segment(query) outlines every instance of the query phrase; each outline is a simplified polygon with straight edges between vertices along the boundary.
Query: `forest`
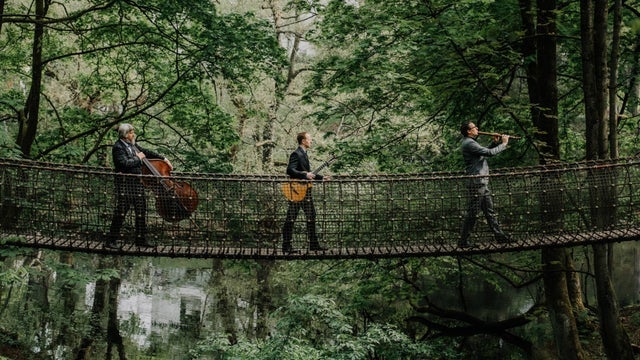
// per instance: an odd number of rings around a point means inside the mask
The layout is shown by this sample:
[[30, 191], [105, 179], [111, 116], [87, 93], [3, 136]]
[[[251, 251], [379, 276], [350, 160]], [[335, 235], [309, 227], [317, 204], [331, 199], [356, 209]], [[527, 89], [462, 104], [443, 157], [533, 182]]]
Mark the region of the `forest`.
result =
[[[134, 124], [138, 143], [168, 156], [177, 171], [218, 174], [284, 174], [299, 131], [313, 134], [312, 162], [319, 164], [332, 153], [340, 156], [325, 172], [332, 175], [425, 173], [462, 170], [460, 124], [471, 120], [482, 130], [522, 136], [522, 140], [509, 142], [509, 150], [489, 161], [492, 169], [638, 157], [640, 129], [640, 1], [634, 0], [456, 0], [179, 0], [17, 0], [0, 2], [0, 158], [37, 160], [55, 163], [113, 167], [112, 150], [120, 123]], [[640, 351], [640, 318], [635, 300], [620, 300], [619, 283], [637, 280], [637, 257], [622, 266], [618, 260], [639, 252], [632, 242], [459, 257], [288, 261], [200, 260], [135, 258], [0, 247], [0, 359], [404, 359], [634, 359]], [[134, 278], [151, 286], [157, 279], [150, 270], [194, 267], [207, 273], [205, 313], [192, 319], [181, 309], [185, 322], [180, 339], [155, 339], [152, 346], [140, 347], [132, 339], [143, 319], [121, 321], [117, 308], [126, 281]], [[590, 214], [595, 228], [608, 227], [606, 207], [596, 207]], [[598, 194], [598, 202], [609, 203], [616, 195], [607, 189]], [[487, 304], [502, 304], [497, 314], [487, 315]], [[0, 200], [6, 186], [0, 174]]]

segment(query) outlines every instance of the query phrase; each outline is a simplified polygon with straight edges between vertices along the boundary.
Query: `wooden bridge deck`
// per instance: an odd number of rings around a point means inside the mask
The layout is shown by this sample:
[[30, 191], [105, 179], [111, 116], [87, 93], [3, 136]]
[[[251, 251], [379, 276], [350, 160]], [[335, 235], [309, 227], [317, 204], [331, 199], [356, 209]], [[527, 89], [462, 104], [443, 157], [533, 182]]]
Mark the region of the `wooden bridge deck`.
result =
[[438, 245], [358, 247], [329, 248], [325, 250], [317, 251], [301, 248], [297, 253], [286, 253], [277, 248], [256, 248], [194, 245], [190, 246], [178, 245], [160, 245], [153, 247], [139, 247], [133, 244], [124, 244], [120, 250], [104, 248], [103, 241], [70, 237], [62, 238], [35, 236], [19, 236], [14, 234], [0, 233], [4, 246], [13, 246], [31, 248], [43, 248], [55, 250], [102, 254], [107, 255], [118, 255], [187, 258], [263, 259], [274, 259], [294, 260], [311, 259], [378, 258], [455, 256], [533, 250], [549, 247], [564, 247], [640, 240], [640, 228], [630, 228], [622, 230], [595, 231], [587, 233], [575, 234], [564, 233], [533, 236], [523, 239], [516, 239], [509, 243], [500, 243], [489, 240], [475, 243], [473, 247], [461, 248], [455, 243], [443, 243]]

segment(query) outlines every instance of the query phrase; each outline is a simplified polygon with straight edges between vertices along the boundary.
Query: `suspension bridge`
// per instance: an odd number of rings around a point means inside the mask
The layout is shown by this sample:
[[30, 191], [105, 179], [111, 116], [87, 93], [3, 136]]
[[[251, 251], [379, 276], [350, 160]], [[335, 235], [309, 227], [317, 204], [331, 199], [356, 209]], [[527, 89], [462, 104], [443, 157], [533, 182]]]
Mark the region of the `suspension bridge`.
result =
[[304, 213], [300, 213], [294, 229], [293, 245], [299, 252], [283, 253], [281, 231], [288, 204], [281, 186], [289, 182], [286, 176], [257, 176], [195, 173], [174, 173], [172, 180], [188, 183], [197, 192], [198, 208], [186, 219], [174, 222], [165, 221], [157, 212], [155, 194], [147, 192], [147, 237], [154, 247], [138, 247], [127, 234], [133, 234], [133, 208], [129, 212], [120, 249], [104, 248], [104, 242], [115, 206], [113, 171], [109, 168], [0, 158], [0, 245], [118, 255], [206, 258], [285, 259], [379, 258], [478, 254], [637, 240], [640, 236], [640, 158], [516, 168], [495, 169], [491, 175], [490, 184], [499, 220], [513, 241], [497, 243], [483, 220], [479, 219], [471, 239], [475, 246], [462, 248], [457, 245], [468, 202], [466, 184], [470, 177], [459, 172], [364, 176], [333, 176], [331, 181], [313, 184], [312, 190], [317, 214], [316, 223], [322, 250], [309, 250], [306, 237]]

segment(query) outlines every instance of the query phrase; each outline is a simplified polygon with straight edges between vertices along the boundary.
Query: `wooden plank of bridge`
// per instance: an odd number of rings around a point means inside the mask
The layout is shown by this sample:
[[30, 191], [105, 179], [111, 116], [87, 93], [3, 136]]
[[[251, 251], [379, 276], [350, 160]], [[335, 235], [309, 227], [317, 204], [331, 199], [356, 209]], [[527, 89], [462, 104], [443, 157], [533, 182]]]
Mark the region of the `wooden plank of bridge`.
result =
[[560, 233], [523, 236], [510, 243], [499, 243], [491, 241], [480, 242], [475, 246], [461, 249], [454, 244], [425, 244], [409, 246], [371, 247], [350, 248], [346, 247], [332, 248], [321, 251], [313, 251], [301, 249], [299, 253], [287, 254], [276, 248], [229, 247], [197, 246], [160, 245], [153, 247], [139, 247], [133, 244], [123, 244], [121, 250], [104, 249], [102, 241], [88, 237], [84, 238], [56, 238], [37, 233], [26, 235], [4, 232], [0, 232], [0, 236], [4, 239], [4, 244], [21, 247], [44, 248], [55, 250], [97, 253], [108, 255], [154, 256], [159, 257], [260, 259], [288, 259], [292, 260], [315, 259], [374, 258], [441, 256], [453, 256], [497, 253], [540, 249], [544, 247], [571, 246], [640, 240], [640, 228], [605, 230], [583, 233]]

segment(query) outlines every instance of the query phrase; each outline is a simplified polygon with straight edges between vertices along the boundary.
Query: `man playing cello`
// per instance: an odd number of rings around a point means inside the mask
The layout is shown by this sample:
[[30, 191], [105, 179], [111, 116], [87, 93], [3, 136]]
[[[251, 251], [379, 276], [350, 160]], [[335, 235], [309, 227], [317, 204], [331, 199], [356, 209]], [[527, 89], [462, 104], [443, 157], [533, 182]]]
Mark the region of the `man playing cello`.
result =
[[142, 148], [135, 144], [136, 135], [133, 126], [129, 124], [122, 124], [117, 128], [119, 139], [112, 147], [112, 155], [116, 174], [115, 179], [115, 188], [116, 206], [113, 214], [109, 233], [104, 246], [111, 249], [121, 249], [116, 240], [121, 239], [121, 231], [127, 213], [133, 204], [135, 215], [135, 244], [142, 247], [149, 247], [154, 246], [146, 241], [146, 211], [147, 207], [144, 187], [140, 179], [135, 176], [124, 176], [120, 174], [142, 174], [142, 159], [146, 158], [153, 159], [163, 159], [172, 170], [173, 168], [169, 160], [153, 151]]

